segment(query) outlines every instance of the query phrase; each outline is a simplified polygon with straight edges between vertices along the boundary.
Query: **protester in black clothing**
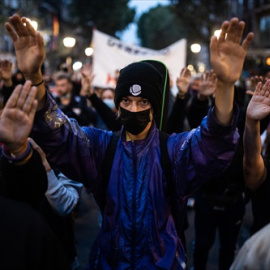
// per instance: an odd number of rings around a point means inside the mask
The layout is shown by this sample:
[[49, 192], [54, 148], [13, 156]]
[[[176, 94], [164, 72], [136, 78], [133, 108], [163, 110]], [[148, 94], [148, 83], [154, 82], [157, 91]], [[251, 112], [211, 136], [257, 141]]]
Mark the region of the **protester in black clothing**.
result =
[[[242, 143], [240, 143], [230, 167], [220, 176], [211, 180], [211, 181], [201, 187], [194, 195], [195, 201], [195, 220], [194, 218], [195, 226], [194, 263], [194, 269], [206, 269], [208, 257], [211, 248], [214, 243], [216, 235], [218, 229], [220, 246], [219, 251], [219, 269], [229, 269], [234, 257], [238, 237], [245, 211], [245, 187], [243, 175], [243, 169], [242, 165], [243, 153]], [[194, 129], [206, 114], [210, 106], [212, 97], [215, 89], [215, 78], [214, 74], [208, 73], [202, 80], [201, 86], [197, 96], [193, 97], [188, 108], [188, 118], [190, 127]], [[207, 88], [207, 80], [213, 81]], [[205, 90], [211, 90], [207, 93]], [[238, 120], [238, 126], [240, 125]]]
[[[92, 67], [90, 66], [84, 66], [82, 73], [81, 71], [82, 76], [81, 85], [81, 92], [80, 90], [81, 96], [82, 96], [86, 97], [90, 102], [91, 103], [91, 107], [96, 111], [98, 119], [97, 119], [96, 127], [98, 128], [112, 130], [112, 131], [116, 131], [120, 130], [121, 126], [121, 122], [117, 119], [117, 115], [115, 110], [114, 110], [109, 106], [104, 103], [101, 97], [102, 93], [103, 93], [104, 89], [101, 89], [99, 94], [97, 94], [97, 93], [92, 86], [92, 82], [95, 75], [93, 74], [92, 73]], [[111, 101], [114, 103], [114, 100]], [[100, 117], [101, 120], [99, 120]]]
[[[49, 165], [45, 165], [46, 158], [44, 152], [42, 162], [37, 151], [42, 151], [31, 139], [31, 143], [35, 148], [37, 150], [29, 152], [29, 158], [20, 166], [20, 162], [11, 163], [6, 159], [4, 154], [1, 155], [0, 164], [1, 165], [0, 194], [17, 201], [25, 202], [41, 214], [46, 220], [52, 230], [60, 241], [68, 262], [73, 270], [77, 268], [79, 264], [76, 259], [77, 253], [75, 247], [75, 238], [73, 224], [73, 219], [71, 213], [65, 214], [59, 214], [57, 210], [51, 202], [55, 201], [54, 196], [60, 193], [61, 196], [56, 203], [61, 204], [66, 204], [61, 208], [67, 207], [71, 208], [71, 205], [75, 199], [76, 191], [70, 187], [73, 183], [66, 183], [61, 185], [56, 182], [57, 177], [52, 171]], [[5, 83], [2, 89], [4, 92], [4, 96], [3, 100], [5, 105], [8, 98], [13, 91], [13, 86], [7, 88]], [[78, 183], [72, 186], [82, 186], [82, 184]], [[69, 202], [63, 202], [66, 198]]]
[[[218, 178], [214, 179], [200, 189], [195, 196], [195, 232], [194, 263], [194, 269], [205, 269], [207, 261], [208, 254], [214, 242], [216, 233], [216, 229], [218, 229], [220, 242], [219, 263], [219, 269], [229, 269], [234, 257], [237, 241], [245, 210], [245, 205], [248, 200], [249, 192], [246, 190], [243, 171], [243, 132], [244, 130], [246, 109], [244, 103], [238, 98], [244, 90], [235, 87], [235, 101], [240, 107], [237, 125], [241, 139], [235, 156], [229, 168]], [[207, 110], [209, 104], [201, 102], [201, 105], [194, 97], [189, 108], [190, 112], [197, 112], [196, 115], [202, 119], [205, 115], [199, 113]], [[201, 119], [195, 119], [196, 120], [188, 122], [193, 129]], [[265, 118], [260, 125], [262, 126], [261, 133], [268, 123], [268, 118]], [[204, 110], [202, 106], [205, 106]]]
[[29, 270], [30, 269], [48, 270], [55, 269], [70, 269], [67, 259], [57, 238], [50, 227], [42, 216], [31, 208], [28, 204], [16, 201], [0, 196], [0, 214], [1, 218], [0, 227], [0, 252], [1, 256], [0, 265], [0, 269], [6, 270], [11, 269]]
[[1, 179], [0, 214], [1, 218], [0, 227], [0, 252], [1, 256], [0, 265], [0, 269], [45, 269], [49, 270], [54, 269], [70, 269], [68, 259], [58, 238], [41, 211], [44, 202], [43, 197], [47, 187], [47, 181], [46, 172], [41, 162], [41, 158], [37, 152], [30, 150], [28, 158], [24, 161], [14, 158], [13, 162], [7, 161], [2, 155], [1, 162]]
[[247, 186], [251, 192], [252, 209], [254, 221], [253, 231], [254, 235], [244, 243], [230, 269], [232, 270], [237, 269], [269, 269], [269, 251], [270, 213], [269, 209], [270, 197], [269, 157], [267, 154], [263, 157], [262, 152], [262, 146], [260, 133], [262, 129], [261, 125], [261, 121], [268, 118], [270, 114], [270, 101], [269, 96], [270, 80], [267, 80], [266, 83], [260, 82], [258, 83], [247, 108], [246, 115], [246, 119], [243, 142], [244, 148], [244, 160], [243, 164], [245, 181]]
[[174, 132], [177, 133], [183, 132], [185, 129], [185, 125], [184, 127], [185, 122], [186, 112], [187, 103], [189, 99], [190, 95], [188, 91], [190, 84], [191, 73], [188, 68], [182, 68], [178, 78], [177, 76], [177, 78], [176, 83], [178, 90], [171, 112], [168, 117], [167, 128], [167, 132], [170, 134]]
[[269, 160], [267, 152], [264, 159], [261, 152], [262, 150], [262, 146], [260, 134], [261, 129], [261, 120], [270, 115], [270, 102], [269, 98], [270, 80], [267, 80], [265, 84], [259, 82], [253, 95], [248, 105], [246, 115], [246, 119], [244, 135], [244, 173], [246, 185], [251, 191], [252, 208], [254, 219], [253, 232], [255, 232], [270, 222], [270, 213], [269, 209], [270, 193]]
[[[220, 238], [219, 269], [228, 269], [232, 262], [236, 245], [237, 239], [242, 222], [245, 209], [245, 199], [244, 195], [245, 187], [243, 176], [243, 165], [242, 167], [243, 151], [242, 144], [240, 144], [231, 165], [220, 177], [213, 179], [202, 187], [193, 195], [195, 199], [195, 233], [194, 256], [194, 269], [206, 269], [207, 261], [209, 252], [214, 242], [216, 234], [218, 228]], [[188, 126], [192, 129], [198, 126], [209, 110], [216, 87], [216, 77], [212, 70], [201, 75], [201, 83], [195, 95], [189, 95], [188, 89], [190, 84], [191, 76], [187, 70], [182, 70], [179, 79], [179, 92], [169, 119], [170, 127], [172, 132], [181, 131], [186, 128], [183, 120], [188, 119]], [[244, 126], [241, 121], [245, 117], [239, 117], [238, 126]]]
[[65, 73], [58, 73], [58, 74], [55, 80], [57, 97], [55, 98], [58, 105], [61, 109], [69, 118], [73, 118], [77, 120], [80, 125], [86, 126], [95, 125], [97, 116], [94, 110], [89, 106], [88, 107], [87, 101], [85, 97], [80, 95], [75, 95], [73, 91], [73, 87], [71, 79], [69, 75]]

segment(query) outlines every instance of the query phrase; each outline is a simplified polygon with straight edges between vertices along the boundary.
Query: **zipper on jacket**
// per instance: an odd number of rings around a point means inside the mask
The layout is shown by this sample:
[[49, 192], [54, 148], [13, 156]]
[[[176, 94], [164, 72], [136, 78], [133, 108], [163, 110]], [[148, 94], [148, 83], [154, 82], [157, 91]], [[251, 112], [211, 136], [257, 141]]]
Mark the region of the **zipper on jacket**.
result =
[[132, 269], [135, 269], [135, 255], [136, 247], [135, 249], [136, 243], [136, 192], [137, 180], [136, 182], [137, 177], [136, 154], [135, 147], [135, 143], [136, 142], [132, 141], [132, 149], [133, 167], [133, 175], [134, 173], [133, 182], [132, 203], [132, 237], [131, 241], [132, 249], [131, 247], [132, 252], [131, 256], [132, 256], [131, 261]]

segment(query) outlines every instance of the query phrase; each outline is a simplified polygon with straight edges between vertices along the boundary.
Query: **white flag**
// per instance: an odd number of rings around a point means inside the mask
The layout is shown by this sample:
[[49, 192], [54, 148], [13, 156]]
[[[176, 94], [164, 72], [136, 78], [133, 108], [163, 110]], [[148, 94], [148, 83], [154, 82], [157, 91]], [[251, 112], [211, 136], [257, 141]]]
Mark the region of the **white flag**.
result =
[[116, 71], [123, 68], [130, 63], [145, 60], [157, 60], [163, 62], [167, 67], [174, 86], [177, 77], [179, 74], [181, 69], [186, 66], [186, 39], [182, 39], [161, 50], [153, 50], [121, 42], [121, 41], [97, 30], [93, 30], [93, 46], [94, 50], [93, 61], [93, 72], [95, 75], [93, 82], [93, 86], [103, 87], [110, 86], [115, 87], [115, 77]]

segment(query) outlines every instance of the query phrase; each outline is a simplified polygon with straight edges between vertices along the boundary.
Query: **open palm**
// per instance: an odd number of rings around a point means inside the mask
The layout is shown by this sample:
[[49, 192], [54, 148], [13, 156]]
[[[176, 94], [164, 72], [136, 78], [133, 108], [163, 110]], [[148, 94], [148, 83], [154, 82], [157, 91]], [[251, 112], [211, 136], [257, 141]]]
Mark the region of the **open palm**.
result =
[[177, 87], [179, 92], [186, 94], [190, 85], [191, 79], [191, 73], [189, 69], [187, 68], [182, 68], [180, 74], [178, 78], [177, 76], [176, 83]]
[[9, 151], [19, 148], [24, 144], [31, 130], [37, 105], [37, 101], [35, 99], [36, 92], [36, 88], [34, 87], [31, 88], [31, 82], [27, 81], [24, 86], [18, 85], [13, 92], [2, 112], [0, 120], [0, 141], [7, 147]]
[[212, 37], [210, 46], [211, 52], [211, 63], [214, 70], [219, 80], [229, 83], [234, 83], [239, 79], [242, 69], [247, 50], [254, 36], [253, 33], [249, 33], [241, 44], [241, 41], [245, 25], [243, 21], [239, 22], [238, 18], [234, 18], [229, 22], [227, 21], [222, 24], [222, 30], [219, 39]]
[[266, 116], [270, 114], [270, 80], [268, 80], [263, 86], [263, 82], [259, 82], [251, 99], [248, 106], [247, 111], [247, 117], [254, 120], [261, 120], [265, 118]]
[[204, 96], [209, 96], [213, 95], [216, 89], [216, 87], [217, 79], [215, 74], [212, 69], [211, 71], [206, 71], [202, 74], [201, 79], [201, 83], [198, 91], [199, 91], [200, 94]]
[[[38, 71], [45, 57], [44, 46], [42, 36], [37, 32], [36, 32], [32, 26], [26, 18], [21, 18], [16, 14], [9, 18], [9, 22], [4, 25], [12, 38], [16, 54], [18, 64], [18, 68], [25, 74], [30, 74], [34, 73]], [[24, 60], [27, 59], [27, 61]]]

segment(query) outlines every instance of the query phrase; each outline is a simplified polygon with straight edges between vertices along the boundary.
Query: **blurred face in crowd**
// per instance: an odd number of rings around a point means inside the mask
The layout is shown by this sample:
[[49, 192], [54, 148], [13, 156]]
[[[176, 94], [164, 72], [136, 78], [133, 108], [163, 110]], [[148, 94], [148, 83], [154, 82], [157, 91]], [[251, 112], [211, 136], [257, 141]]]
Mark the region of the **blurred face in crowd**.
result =
[[103, 101], [109, 108], [113, 110], [115, 108], [114, 99], [114, 90], [112, 89], [104, 89], [101, 94], [101, 96], [100, 96]]
[[62, 79], [57, 79], [56, 82], [56, 92], [59, 97], [69, 95], [67, 94], [71, 94], [72, 89], [72, 85], [70, 81], [69, 80], [65, 78], [60, 78]]
[[101, 98], [102, 100], [107, 99], [112, 99], [113, 101], [114, 97], [114, 90], [110, 89], [105, 89], [102, 91]]

